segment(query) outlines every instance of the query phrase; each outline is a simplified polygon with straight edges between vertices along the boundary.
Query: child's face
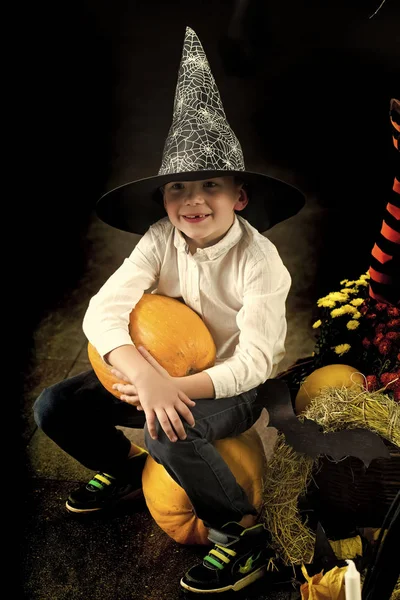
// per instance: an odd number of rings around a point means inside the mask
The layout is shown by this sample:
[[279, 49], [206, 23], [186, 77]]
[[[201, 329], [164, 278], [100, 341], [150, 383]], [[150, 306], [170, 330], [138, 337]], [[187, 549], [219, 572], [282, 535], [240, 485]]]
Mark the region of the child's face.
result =
[[184, 235], [192, 252], [199, 248], [210, 246], [218, 242], [227, 232], [233, 223], [234, 219], [234, 210], [241, 210], [247, 205], [247, 197], [241, 190], [242, 185], [235, 183], [233, 176], [227, 176], [195, 181], [168, 182], [164, 187], [164, 206], [170, 220]]

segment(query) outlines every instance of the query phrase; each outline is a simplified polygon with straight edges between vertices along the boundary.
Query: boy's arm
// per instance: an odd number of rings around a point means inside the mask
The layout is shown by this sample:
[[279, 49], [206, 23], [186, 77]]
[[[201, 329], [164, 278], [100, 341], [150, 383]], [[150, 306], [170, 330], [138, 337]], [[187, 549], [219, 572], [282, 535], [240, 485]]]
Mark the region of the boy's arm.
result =
[[177, 441], [177, 436], [181, 439], [186, 439], [186, 434], [181, 419], [184, 418], [190, 426], [194, 426], [194, 418], [189, 408], [196, 404], [181, 390], [177, 387], [172, 378], [166, 378], [155, 369], [140, 353], [133, 345], [122, 345], [109, 352], [105, 357], [106, 361], [120, 371], [133, 383], [137, 391], [142, 409], [145, 413], [148, 430], [151, 437], [157, 440], [157, 420], [171, 442]]
[[[193, 375], [172, 378], [181, 391], [192, 399], [209, 398], [221, 398], [238, 395], [260, 385], [273, 374], [284, 354], [284, 345], [286, 334], [286, 301], [292, 279], [276, 250], [271, 250], [267, 260], [260, 260], [250, 269], [245, 279], [243, 305], [236, 318], [239, 329], [239, 341], [232, 356], [201, 372]], [[165, 370], [146, 352], [142, 354], [158, 372], [171, 379]]]
[[132, 309], [140, 299], [145, 291], [155, 284], [158, 280], [164, 240], [158, 228], [158, 235], [153, 236], [154, 225], [140, 240], [131, 254], [106, 282], [96, 295], [92, 297], [83, 322], [83, 330], [89, 340], [106, 362], [126, 375], [140, 395], [140, 403], [145, 413], [149, 433], [153, 439], [157, 439], [157, 421], [171, 441], [177, 441], [176, 433], [180, 439], [185, 439], [186, 435], [181, 419], [185, 419], [190, 425], [194, 425], [193, 416], [188, 407], [195, 405], [172, 381], [162, 377], [140, 354], [133, 344], [129, 331], [129, 316]]
[[115, 348], [125, 345], [133, 345], [129, 331], [129, 318], [132, 310], [140, 300], [146, 290], [151, 289], [157, 282], [159, 277], [162, 249], [158, 251], [157, 242], [160, 246], [160, 236], [153, 236], [150, 229], [139, 241], [131, 254], [107, 280], [96, 294], [91, 298], [83, 320], [83, 330], [87, 338], [102, 357]]
[[238, 395], [258, 386], [274, 375], [284, 354], [284, 346], [287, 328], [286, 319], [286, 301], [292, 279], [276, 250], [270, 252], [265, 259], [260, 260], [249, 269], [244, 281], [243, 304], [237, 315], [236, 320], [239, 330], [239, 338], [233, 355], [216, 365], [205, 370], [203, 374], [209, 375], [213, 383], [216, 399]]
[[189, 398], [196, 399], [215, 398], [215, 392], [213, 383], [211, 377], [205, 372], [201, 372], [192, 375], [180, 377], [174, 377], [173, 379], [180, 390], [184, 392]]
[[[188, 376], [178, 377], [170, 376], [164, 367], [161, 366], [157, 361], [143, 346], [138, 346], [137, 353], [141, 355], [147, 364], [165, 379], [173, 382], [175, 386], [187, 396], [193, 400], [198, 399], [215, 398], [214, 387], [210, 376], [206, 373], [202, 372]], [[140, 371], [140, 365], [143, 363], [138, 364], [138, 371], [130, 370], [131, 377], [125, 371], [114, 368], [112, 372], [118, 379], [125, 380], [128, 384], [115, 384], [113, 387], [122, 393], [125, 397], [120, 399], [129, 399], [130, 404], [141, 407], [141, 400], [136, 385], [132, 386], [134, 379]], [[125, 370], [129, 370], [129, 365], [134, 366], [131, 361]], [[122, 366], [122, 360], [118, 361]], [[152, 370], [147, 370], [150, 374]]]
[[146, 350], [138, 348], [148, 362], [165, 378], [172, 380], [191, 399], [212, 398], [221, 398], [237, 395], [258, 386], [271, 376], [283, 356], [286, 331], [286, 300], [292, 279], [276, 250], [267, 261], [259, 261], [247, 276], [242, 307], [236, 318], [240, 331], [239, 340], [233, 356], [197, 374], [181, 377], [171, 377]]

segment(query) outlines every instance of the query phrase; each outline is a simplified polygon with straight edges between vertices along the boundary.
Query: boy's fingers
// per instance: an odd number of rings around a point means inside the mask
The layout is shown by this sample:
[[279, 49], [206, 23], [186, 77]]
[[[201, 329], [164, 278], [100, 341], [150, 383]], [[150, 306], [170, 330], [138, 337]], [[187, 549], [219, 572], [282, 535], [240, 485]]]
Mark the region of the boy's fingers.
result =
[[177, 441], [176, 436], [183, 441], [187, 436], [183, 425], [179, 415], [176, 409], [173, 407], [168, 410], [167, 414], [169, 421], [171, 427], [172, 424], [173, 429], [170, 429], [174, 432], [175, 430], [176, 434], [175, 439], [170, 437], [171, 441]]
[[145, 411], [146, 417], [146, 421], [150, 437], [155, 440], [158, 439], [156, 427], [156, 417], [154, 411], [148, 411], [150, 412]]
[[[177, 437], [171, 425], [171, 417], [162, 409], [157, 413], [157, 417], [160, 425], [171, 442], [177, 442]], [[178, 430], [177, 433], [179, 435]]]
[[194, 407], [196, 404], [196, 402], [192, 400], [191, 399], [186, 397], [187, 398], [181, 398], [183, 402], [189, 406]]
[[179, 391], [178, 395], [181, 400], [186, 404], [189, 406], [195, 406], [196, 404], [196, 402], [188, 397], [184, 392]]
[[139, 402], [139, 397], [136, 395], [130, 396], [132, 395], [126, 395], [124, 394], [120, 396], [120, 399], [126, 401], [131, 404], [134, 405], [138, 404]]
[[182, 403], [182, 404], [176, 408], [177, 412], [183, 417], [188, 424], [192, 427], [195, 425], [195, 421], [193, 415], [187, 405], [183, 402]]
[[116, 383], [118, 384], [113, 384], [113, 389], [117, 390], [124, 394], [134, 396], [132, 395], [137, 395], [137, 391], [136, 387], [132, 384], [120, 384]]
[[129, 378], [127, 377], [121, 372], [116, 369], [112, 368], [114, 369], [111, 369], [111, 373], [117, 377], [119, 379], [129, 382]]

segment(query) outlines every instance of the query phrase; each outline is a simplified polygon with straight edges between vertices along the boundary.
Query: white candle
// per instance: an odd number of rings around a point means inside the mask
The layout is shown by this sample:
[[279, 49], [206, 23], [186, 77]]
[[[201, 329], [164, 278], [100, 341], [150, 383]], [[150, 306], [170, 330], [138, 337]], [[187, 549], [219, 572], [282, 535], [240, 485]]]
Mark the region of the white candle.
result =
[[345, 587], [345, 596], [346, 600], [361, 600], [361, 585], [360, 574], [357, 570], [353, 561], [351, 560], [346, 560], [348, 566], [344, 577]]

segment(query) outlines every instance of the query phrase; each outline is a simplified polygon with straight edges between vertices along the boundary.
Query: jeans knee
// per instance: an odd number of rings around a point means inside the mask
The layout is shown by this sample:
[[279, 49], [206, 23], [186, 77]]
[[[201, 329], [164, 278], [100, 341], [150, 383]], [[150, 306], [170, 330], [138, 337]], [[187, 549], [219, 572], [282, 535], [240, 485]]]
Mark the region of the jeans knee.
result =
[[52, 393], [51, 388], [45, 388], [36, 400], [33, 406], [33, 414], [35, 422], [40, 429], [45, 430], [48, 428], [55, 419], [56, 415], [54, 408], [55, 399]]
[[145, 441], [146, 447], [150, 455], [157, 463], [170, 465], [174, 463], [174, 456], [182, 453], [182, 448], [181, 446], [182, 442], [180, 439], [176, 442], [171, 442], [164, 432], [158, 432], [158, 438], [155, 440], [150, 437], [147, 427], [145, 425]]

